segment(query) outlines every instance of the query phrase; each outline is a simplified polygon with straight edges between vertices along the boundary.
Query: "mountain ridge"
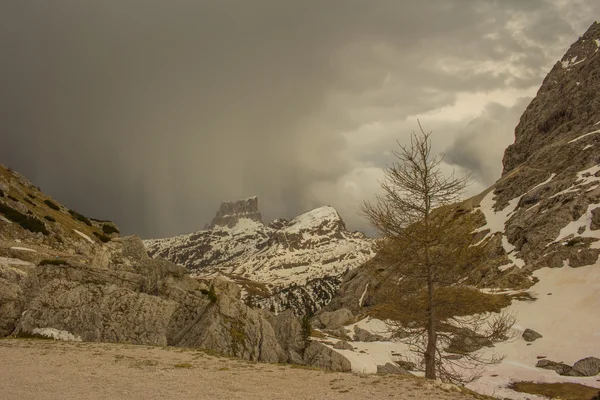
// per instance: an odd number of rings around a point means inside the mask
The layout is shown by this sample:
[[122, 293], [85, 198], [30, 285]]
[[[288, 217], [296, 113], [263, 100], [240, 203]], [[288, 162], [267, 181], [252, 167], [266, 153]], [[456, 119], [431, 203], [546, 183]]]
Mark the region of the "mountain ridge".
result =
[[[339, 283], [339, 277], [348, 270], [359, 266], [373, 256], [372, 241], [360, 232], [349, 232], [338, 212], [332, 206], [322, 206], [306, 212], [289, 220], [279, 218], [266, 225], [260, 220], [246, 217], [249, 213], [253, 216], [259, 215], [257, 197], [240, 201], [223, 203], [215, 218], [223, 218], [223, 209], [239, 210], [229, 215], [223, 224], [213, 224], [207, 229], [166, 239], [144, 240], [150, 254], [155, 257], [159, 256], [184, 266], [194, 276], [209, 277], [219, 273], [226, 273], [246, 289], [244, 294], [248, 300], [263, 308], [281, 310], [291, 308], [301, 315], [308, 309], [315, 311], [331, 299]], [[250, 288], [249, 282], [264, 285], [260, 295]], [[292, 290], [306, 285], [305, 290]]]

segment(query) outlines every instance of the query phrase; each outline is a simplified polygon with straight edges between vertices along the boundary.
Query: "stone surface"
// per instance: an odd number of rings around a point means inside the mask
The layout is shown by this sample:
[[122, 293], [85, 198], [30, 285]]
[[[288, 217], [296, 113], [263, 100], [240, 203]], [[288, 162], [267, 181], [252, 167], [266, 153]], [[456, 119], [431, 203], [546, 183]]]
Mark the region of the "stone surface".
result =
[[588, 357], [578, 361], [573, 365], [573, 369], [579, 373], [583, 376], [597, 376], [600, 372], [600, 359], [595, 357]]
[[214, 290], [217, 295], [222, 294], [226, 295], [232, 298], [239, 299], [241, 298], [241, 294], [242, 292], [240, 287], [236, 283], [229, 280], [221, 276], [216, 276], [212, 281], [212, 286]]
[[400, 367], [391, 363], [387, 363], [384, 365], [378, 365], [377, 368], [377, 373], [380, 374], [384, 374], [405, 375], [411, 375], [411, 373]]
[[258, 207], [258, 197], [252, 197], [247, 199], [234, 202], [223, 202], [221, 205], [219, 210], [211, 223], [210, 227], [218, 226], [232, 228], [237, 224], [239, 220], [243, 218], [252, 220], [262, 224], [262, 217]]
[[573, 371], [573, 367], [570, 366], [561, 362], [555, 362], [547, 359], [543, 359], [536, 362], [536, 367], [556, 371], [559, 375], [576, 376], [581, 376], [577, 371]]
[[304, 359], [307, 365], [333, 371], [346, 372], [351, 371], [351, 364], [349, 360], [342, 355], [319, 342], [313, 341], [306, 349], [304, 356]]
[[321, 313], [316, 316], [312, 322], [315, 328], [323, 329], [338, 329], [343, 326], [349, 324], [353, 322], [354, 316], [351, 311], [345, 308], [343, 308], [338, 310], [331, 312], [326, 311]]
[[528, 329], [525, 329], [522, 335], [523, 339], [528, 342], [532, 342], [538, 339], [543, 337], [542, 335], [535, 331], [527, 328]]
[[354, 339], [355, 341], [366, 342], [370, 342], [383, 341], [386, 339], [380, 335], [374, 334], [364, 329], [357, 326], [355, 326], [354, 329]]
[[354, 347], [350, 344], [347, 342], [343, 340], [339, 340], [333, 347], [334, 349], [343, 350], [347, 350], [354, 351]]

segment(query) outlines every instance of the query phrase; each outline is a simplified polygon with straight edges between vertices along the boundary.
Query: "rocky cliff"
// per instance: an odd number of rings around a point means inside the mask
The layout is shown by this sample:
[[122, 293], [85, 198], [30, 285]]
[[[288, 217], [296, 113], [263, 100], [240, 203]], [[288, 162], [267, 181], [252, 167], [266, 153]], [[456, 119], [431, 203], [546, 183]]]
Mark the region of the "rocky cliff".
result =
[[[598, 264], [600, 251], [600, 132], [600, 24], [594, 23], [552, 68], [536, 95], [523, 114], [515, 131], [515, 142], [507, 148], [503, 159], [504, 169], [502, 176], [494, 185], [479, 195], [465, 201], [459, 206], [480, 220], [482, 225], [475, 234], [478, 245], [485, 246], [489, 259], [482, 268], [471, 271], [463, 282], [481, 287], [526, 288], [533, 284], [532, 272], [545, 267], [557, 268], [563, 266], [578, 267]], [[363, 268], [349, 272], [345, 277], [339, 293], [329, 306], [330, 310], [345, 306], [356, 312], [377, 302], [377, 288], [385, 279], [387, 266], [378, 264], [375, 259]]]
[[280, 311], [290, 308], [300, 315], [308, 309], [314, 311], [327, 304], [337, 291], [342, 274], [362, 264], [373, 256], [372, 241], [359, 232], [349, 232], [336, 210], [328, 206], [309, 211], [291, 220], [278, 219], [266, 226], [258, 219], [257, 198], [239, 202], [223, 204], [213, 221], [212, 228], [172, 238], [144, 241], [150, 255], [163, 257], [184, 267], [195, 276], [209, 277], [219, 273], [225, 273], [244, 287], [244, 298], [262, 308]]
[[221, 205], [219, 210], [208, 228], [213, 228], [217, 226], [232, 228], [238, 223], [240, 219], [247, 219], [262, 224], [262, 217], [258, 208], [258, 197], [253, 197], [235, 202], [223, 202]]
[[150, 258], [140, 238], [134, 236], [123, 238], [116, 237], [117, 228], [112, 223], [99, 221], [86, 223], [83, 216], [75, 215], [31, 185], [23, 176], [2, 167], [0, 173], [2, 188], [0, 194], [0, 289], [0, 337], [40, 335], [69, 340], [179, 346], [202, 348], [253, 361], [286, 362], [315, 365], [336, 355], [326, 348], [320, 349], [316, 358], [313, 349], [307, 354], [299, 320], [291, 312], [275, 314], [249, 307], [241, 300], [242, 289], [231, 280], [218, 276], [203, 281], [189, 277], [185, 269], [166, 260]]

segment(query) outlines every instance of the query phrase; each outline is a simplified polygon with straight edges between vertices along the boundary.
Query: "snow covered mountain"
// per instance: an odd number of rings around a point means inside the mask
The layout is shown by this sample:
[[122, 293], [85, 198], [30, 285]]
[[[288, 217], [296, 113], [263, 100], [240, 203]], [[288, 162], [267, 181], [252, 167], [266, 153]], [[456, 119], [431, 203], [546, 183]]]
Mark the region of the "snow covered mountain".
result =
[[224, 202], [208, 229], [189, 234], [165, 239], [147, 240], [145, 244], [151, 256], [161, 256], [175, 263], [185, 266], [193, 276], [208, 277], [220, 273], [228, 275], [244, 288], [246, 299], [261, 307], [280, 311], [288, 307], [302, 314], [307, 307], [314, 311], [327, 303], [337, 291], [342, 274], [363, 264], [373, 256], [372, 241], [359, 232], [349, 232], [334, 207], [326, 206], [309, 211], [290, 220], [278, 219], [267, 225], [263, 225], [258, 206], [258, 201], [256, 197], [234, 202]]

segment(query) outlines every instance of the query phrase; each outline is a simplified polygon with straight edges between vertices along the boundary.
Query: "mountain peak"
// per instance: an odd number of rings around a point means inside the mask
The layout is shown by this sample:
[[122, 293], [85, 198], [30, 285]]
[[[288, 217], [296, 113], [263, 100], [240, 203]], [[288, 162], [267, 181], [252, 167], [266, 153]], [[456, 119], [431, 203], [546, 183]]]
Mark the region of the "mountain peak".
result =
[[289, 232], [295, 231], [297, 232], [305, 230], [311, 230], [328, 227], [329, 229], [334, 228], [337, 230], [345, 230], [345, 224], [333, 206], [323, 206], [301, 214], [290, 221], [288, 227], [285, 229]]
[[238, 223], [240, 219], [248, 219], [262, 224], [262, 217], [258, 207], [258, 197], [254, 196], [241, 200], [230, 202], [229, 201], [221, 203], [220, 207], [210, 225], [210, 229], [217, 226], [233, 228]]
[[600, 68], [600, 25], [596, 21], [576, 42], [572, 44], [561, 60], [556, 63], [544, 80], [536, 96], [528, 106], [515, 130], [515, 142], [506, 149], [503, 160], [503, 176], [507, 176], [512, 171], [533, 157], [540, 149], [563, 140], [569, 140], [598, 129], [597, 124], [600, 120], [600, 109], [597, 102], [600, 89], [600, 82], [597, 78], [597, 72]]

